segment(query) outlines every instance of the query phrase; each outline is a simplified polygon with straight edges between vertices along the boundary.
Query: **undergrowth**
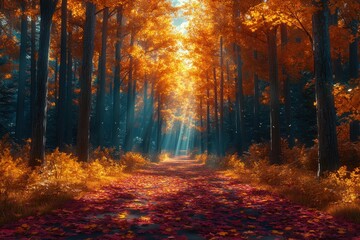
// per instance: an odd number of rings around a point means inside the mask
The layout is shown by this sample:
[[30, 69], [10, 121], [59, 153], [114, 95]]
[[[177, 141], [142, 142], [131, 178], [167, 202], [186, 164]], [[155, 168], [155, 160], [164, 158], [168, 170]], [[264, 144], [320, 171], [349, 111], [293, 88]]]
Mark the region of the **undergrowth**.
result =
[[29, 150], [28, 144], [22, 147], [13, 147], [5, 138], [0, 143], [0, 225], [14, 220], [18, 218], [37, 213], [43, 213], [58, 207], [67, 200], [79, 197], [85, 192], [94, 190], [119, 179], [125, 175], [124, 173], [130, 172], [140, 168], [147, 164], [149, 161], [141, 155], [136, 153], [128, 153], [122, 156], [119, 162], [114, 160], [112, 156], [113, 149], [107, 149], [103, 150], [97, 149], [92, 152], [90, 161], [85, 163], [77, 161], [77, 159], [72, 153], [64, 153], [57, 150], [47, 154], [43, 165], [34, 170], [28, 167], [27, 162]]
[[264, 144], [256, 144], [251, 146], [248, 152], [241, 157], [234, 155], [229, 155], [223, 158], [205, 154], [197, 156], [197, 160], [209, 167], [227, 170], [224, 174], [228, 174], [240, 179], [243, 183], [250, 183], [256, 186], [284, 196], [294, 202], [308, 207], [315, 208], [326, 211], [335, 216], [341, 217], [355, 222], [360, 223], [360, 169], [359, 165], [360, 157], [360, 143], [350, 143], [346, 144], [340, 142], [339, 147], [342, 166], [337, 172], [327, 174], [325, 177], [319, 178], [316, 176], [317, 166], [317, 146], [310, 148], [306, 148], [303, 146], [297, 146], [291, 149], [287, 147], [285, 140], [282, 144], [284, 164], [280, 165], [271, 165], [268, 158], [270, 149], [268, 145]]

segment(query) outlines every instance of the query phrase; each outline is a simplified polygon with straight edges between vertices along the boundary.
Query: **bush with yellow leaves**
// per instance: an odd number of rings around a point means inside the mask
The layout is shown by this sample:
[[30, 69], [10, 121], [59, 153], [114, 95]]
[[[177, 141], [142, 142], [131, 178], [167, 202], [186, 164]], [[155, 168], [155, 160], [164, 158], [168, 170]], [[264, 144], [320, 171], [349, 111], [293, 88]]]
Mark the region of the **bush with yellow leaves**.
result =
[[0, 153], [0, 205], [6, 206], [9, 201], [26, 190], [26, 184], [23, 183], [28, 181], [30, 175], [30, 170], [27, 166], [22, 159], [18, 158], [19, 159], [14, 159], [10, 152], [11, 151], [7, 148], [2, 150]]
[[148, 164], [149, 164], [150, 161], [142, 155], [138, 153], [130, 152], [129, 152], [122, 156], [120, 163], [122, 165], [125, 172], [131, 172], [140, 168]]

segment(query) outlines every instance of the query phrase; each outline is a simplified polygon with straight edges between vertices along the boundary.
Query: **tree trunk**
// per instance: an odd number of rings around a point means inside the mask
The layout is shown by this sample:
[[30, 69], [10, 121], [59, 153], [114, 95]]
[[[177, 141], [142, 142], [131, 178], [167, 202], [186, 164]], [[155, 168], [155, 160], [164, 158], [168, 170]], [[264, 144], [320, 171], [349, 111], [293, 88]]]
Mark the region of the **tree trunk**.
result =
[[333, 89], [333, 85], [330, 49], [329, 22], [329, 13], [328, 0], [322, 0], [319, 2], [312, 1], [317, 8], [313, 16], [314, 55], [316, 90], [317, 112], [318, 133], [319, 151], [319, 163], [318, 176], [322, 175], [327, 171], [336, 171], [339, 167], [339, 159], [337, 138], [336, 131], [336, 117], [334, 105]]
[[207, 154], [210, 154], [211, 150], [211, 122], [210, 105], [210, 94], [209, 77], [207, 72], [206, 77], [206, 82], [207, 102], [207, 119], [206, 117], [207, 125]]
[[[133, 56], [130, 55], [129, 78], [128, 76], [128, 87], [127, 108], [127, 114], [126, 125], [125, 146], [125, 152], [127, 152], [132, 151], [133, 145], [134, 126], [135, 96], [133, 96], [134, 92], [134, 88], [133, 71]], [[130, 42], [130, 46], [134, 46], [134, 34], [132, 33]]]
[[233, 143], [234, 137], [233, 130], [234, 132], [233, 117], [233, 104], [231, 100], [230, 92], [231, 86], [231, 81], [230, 70], [229, 61], [227, 61], [226, 64], [227, 77], [227, 81], [228, 89], [229, 89], [227, 97], [228, 107], [228, 112], [229, 126], [228, 130], [229, 138], [230, 143]]
[[144, 134], [143, 146], [142, 146], [144, 155], [145, 154], [149, 154], [150, 150], [151, 142], [151, 135], [153, 130], [154, 120], [154, 84], [152, 84], [151, 93], [149, 104], [150, 108], [148, 117], [149, 117], [147, 126], [146, 126]]
[[[73, 74], [72, 43], [72, 29], [71, 25], [69, 30], [68, 37], [68, 49], [67, 58], [68, 56], [67, 65], [67, 83], [66, 85], [67, 89], [66, 108], [66, 114], [65, 135], [65, 143], [69, 145], [73, 144], [72, 138], [73, 140], [73, 104], [72, 106], [73, 99], [73, 80], [74, 76]], [[70, 20], [72, 16], [72, 12], [69, 12], [69, 20]]]
[[66, 97], [67, 91], [67, 0], [62, 0], [61, 11], [61, 41], [60, 60], [59, 83], [59, 97], [57, 107], [57, 146], [63, 151], [65, 140], [66, 115], [67, 109], [66, 111], [67, 103], [67, 95]]
[[[31, 118], [30, 124], [32, 130], [33, 128], [33, 122], [35, 111], [35, 100], [37, 88], [36, 79], [36, 50], [37, 52], [36, 45], [36, 17], [32, 15], [31, 22], [31, 71], [30, 69], [31, 75], [30, 98], [30, 120]], [[36, 9], [36, 2], [37, 1], [33, 0], [32, 5], [32, 9]]]
[[[259, 78], [257, 73], [255, 71], [254, 76], [254, 106], [253, 110], [254, 118], [254, 137], [255, 143], [259, 143], [260, 142], [259, 129], [260, 125], [259, 116], [259, 100], [260, 96], [259, 83]], [[258, 58], [258, 53], [255, 49], [254, 53], [254, 57], [256, 61]]]
[[214, 84], [214, 99], [215, 121], [215, 125], [216, 135], [215, 133], [216, 141], [215, 140], [216, 147], [216, 152], [219, 157], [220, 155], [220, 151], [219, 134], [219, 129], [218, 104], [218, 95], [217, 82], [216, 69], [214, 66], [213, 70]]
[[200, 100], [200, 154], [203, 154], [204, 152], [204, 130], [203, 132], [204, 128], [203, 115], [203, 99], [201, 95]]
[[25, 1], [21, 1], [21, 9], [22, 13], [21, 18], [21, 31], [20, 48], [19, 71], [18, 89], [17, 100], [16, 121], [16, 125], [15, 136], [17, 140], [21, 140], [24, 136], [25, 116], [25, 89], [26, 79], [27, 51], [28, 43], [27, 38], [28, 24], [26, 12], [26, 8]]
[[95, 138], [96, 136], [96, 145], [103, 147], [105, 138], [104, 133], [105, 110], [106, 80], [106, 65], [107, 47], [108, 29], [109, 9], [107, 6], [103, 11], [102, 34], [102, 39], [101, 52], [99, 57], [98, 76], [97, 94], [96, 109], [95, 127], [96, 131]]
[[240, 156], [247, 147], [245, 133], [245, 121], [244, 117], [245, 111], [245, 106], [243, 90], [243, 84], [242, 67], [241, 50], [239, 45], [235, 44], [236, 65], [237, 69], [237, 86], [238, 106], [239, 106], [238, 113], [238, 117], [239, 117], [238, 121], [239, 125], [237, 131], [237, 147], [238, 153]]
[[[290, 86], [291, 86], [290, 82], [290, 78], [286, 71], [285, 67], [283, 65], [282, 70], [283, 76], [285, 77], [284, 82], [284, 87], [283, 92], [284, 90], [285, 106], [286, 130], [288, 143], [290, 148], [291, 148], [295, 145], [295, 141], [293, 132], [293, 128], [291, 110], [291, 91]], [[288, 42], [288, 38], [287, 25], [283, 24], [281, 26], [281, 41], [282, 51], [285, 56], [285, 48]]]
[[[359, 23], [357, 20], [353, 20], [351, 24], [351, 30], [354, 37], [354, 41], [350, 43], [349, 50], [349, 74], [350, 80], [359, 78], [359, 62], [358, 53], [359, 37], [357, 37], [358, 27]], [[359, 121], [355, 120], [350, 123], [350, 141], [355, 142], [359, 140], [360, 132], [360, 125]], [[351, 86], [354, 87], [356, 86]]]
[[32, 168], [40, 165], [43, 163], [45, 156], [45, 144], [46, 122], [47, 98], [48, 69], [50, 42], [51, 28], [53, 15], [55, 11], [58, 0], [40, 0], [40, 14], [41, 18], [40, 27], [40, 36], [39, 45], [42, 47], [39, 49], [39, 53], [37, 65], [37, 94], [35, 100], [35, 112], [33, 122], [31, 149], [29, 164]]
[[157, 117], [157, 132], [157, 154], [161, 154], [162, 146], [162, 124], [161, 107], [161, 94], [162, 93], [158, 92], [158, 100]]
[[96, 16], [95, 14], [96, 10], [96, 6], [90, 2], [86, 2], [86, 17], [84, 30], [83, 55], [81, 74], [80, 88], [79, 115], [78, 129], [77, 142], [77, 151], [78, 157], [80, 161], [88, 161], [89, 157], [89, 134], [90, 122], [91, 100], [91, 81], [92, 79], [93, 65], [94, 45]]
[[272, 164], [281, 164], [281, 149], [280, 126], [280, 115], [279, 90], [278, 69], [277, 46], [277, 28], [272, 28], [274, 29], [269, 30], [267, 37], [268, 37], [268, 46], [269, 68], [270, 94], [270, 127], [271, 145], [271, 149], [270, 160]]
[[225, 155], [224, 136], [224, 68], [223, 49], [223, 37], [221, 37], [220, 40], [220, 71], [221, 75], [220, 84], [220, 115], [219, 134], [219, 142], [220, 156], [224, 156]]
[[115, 67], [114, 84], [114, 88], [113, 111], [113, 143], [116, 149], [119, 150], [120, 148], [120, 109], [121, 105], [120, 102], [121, 72], [121, 63], [122, 33], [122, 28], [123, 10], [120, 6], [117, 10], [117, 34], [116, 32], [117, 38], [115, 48]]

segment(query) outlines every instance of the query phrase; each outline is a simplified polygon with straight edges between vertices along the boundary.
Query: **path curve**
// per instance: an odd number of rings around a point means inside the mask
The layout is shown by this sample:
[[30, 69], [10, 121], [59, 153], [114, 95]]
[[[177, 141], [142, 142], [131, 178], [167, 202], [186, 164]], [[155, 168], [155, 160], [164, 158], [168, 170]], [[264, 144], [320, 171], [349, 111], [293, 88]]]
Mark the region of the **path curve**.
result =
[[49, 214], [41, 216], [28, 217], [10, 225], [3, 226], [0, 230], [0, 239], [150, 239], [325, 239], [360, 239], [360, 226], [342, 221], [322, 212], [301, 207], [268, 192], [259, 190], [213, 171], [206, 168], [192, 160], [184, 158], [177, 158], [144, 169], [123, 180], [96, 192], [91, 193], [79, 200], [70, 202], [61, 209], [55, 210]]

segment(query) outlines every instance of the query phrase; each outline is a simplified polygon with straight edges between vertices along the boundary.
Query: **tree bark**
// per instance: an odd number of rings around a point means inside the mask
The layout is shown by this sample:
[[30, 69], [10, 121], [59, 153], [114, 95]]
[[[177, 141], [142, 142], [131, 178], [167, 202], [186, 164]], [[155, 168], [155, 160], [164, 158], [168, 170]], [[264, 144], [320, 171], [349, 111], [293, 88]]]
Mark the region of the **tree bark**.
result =
[[[127, 108], [127, 114], [126, 125], [125, 146], [125, 152], [127, 152], [132, 151], [133, 145], [134, 126], [135, 102], [135, 97], [134, 95], [135, 91], [133, 76], [133, 58], [130, 54], [130, 63], [128, 81], [128, 87]], [[132, 33], [130, 42], [130, 46], [134, 46], [134, 34]]]
[[60, 59], [59, 82], [59, 97], [57, 107], [57, 146], [63, 151], [65, 140], [65, 132], [66, 122], [67, 92], [67, 0], [62, 0], [61, 11], [61, 42]]
[[274, 28], [269, 31], [267, 36], [268, 40], [268, 46], [269, 68], [270, 94], [270, 125], [271, 147], [270, 160], [272, 164], [281, 164], [281, 149], [280, 126], [280, 114], [279, 91], [278, 68], [277, 45], [277, 28]]
[[210, 94], [209, 77], [207, 72], [206, 74], [206, 82], [207, 102], [207, 119], [206, 117], [207, 125], [207, 154], [210, 154], [211, 150], [211, 122], [210, 105]]
[[[295, 141], [294, 137], [292, 120], [291, 107], [291, 90], [290, 86], [291, 86], [290, 82], [290, 78], [286, 71], [285, 67], [283, 65], [282, 70], [283, 76], [285, 77], [284, 82], [284, 87], [283, 92], [284, 90], [285, 106], [286, 130], [288, 143], [290, 148], [291, 148], [295, 145]], [[288, 42], [288, 36], [287, 25], [283, 24], [281, 26], [281, 49], [284, 55], [285, 55], [285, 48]]]
[[77, 141], [77, 151], [78, 157], [80, 161], [88, 161], [89, 157], [89, 134], [90, 122], [91, 100], [91, 84], [93, 68], [94, 43], [96, 18], [95, 14], [96, 10], [96, 6], [90, 2], [86, 2], [86, 17], [84, 30], [83, 55], [82, 67], [81, 72], [80, 91], [79, 114], [78, 130]]
[[[31, 118], [30, 124], [32, 130], [33, 128], [33, 122], [35, 111], [35, 100], [37, 88], [36, 77], [36, 50], [37, 52], [36, 45], [36, 17], [32, 15], [31, 22], [31, 71], [30, 69], [31, 75], [30, 98], [30, 120]], [[37, 1], [33, 0], [32, 5], [32, 9], [36, 9], [36, 2]]]
[[121, 78], [120, 73], [121, 75], [121, 63], [122, 33], [122, 28], [123, 10], [120, 6], [117, 10], [117, 34], [116, 32], [117, 38], [115, 48], [115, 67], [114, 84], [114, 88], [113, 111], [113, 143], [116, 149], [119, 150], [120, 148], [120, 106], [121, 108], [120, 100], [120, 96]]
[[216, 140], [215, 142], [216, 146], [216, 152], [218, 156], [222, 155], [220, 153], [219, 133], [219, 126], [218, 101], [218, 93], [217, 82], [216, 69], [214, 66], [213, 70], [214, 86], [214, 100], [215, 124], [215, 128], [216, 132], [215, 136]]
[[[68, 56], [67, 65], [67, 81], [66, 85], [67, 89], [66, 96], [67, 94], [66, 103], [66, 114], [65, 133], [65, 143], [69, 145], [73, 144], [73, 90], [73, 77], [74, 79], [73, 70], [73, 66], [72, 45], [72, 27], [70, 26], [68, 34], [68, 49], [67, 58]], [[72, 17], [72, 14], [73, 13], [69, 12], [69, 21]]]
[[317, 8], [313, 16], [314, 53], [316, 90], [317, 112], [318, 135], [319, 149], [319, 162], [318, 177], [329, 171], [336, 171], [339, 167], [339, 159], [337, 138], [336, 131], [336, 118], [333, 93], [333, 85], [330, 49], [329, 22], [329, 13], [328, 0], [321, 0], [320, 2], [316, 1], [313, 1], [314, 6]]
[[158, 93], [158, 100], [157, 117], [157, 136], [157, 154], [161, 154], [162, 146], [162, 126], [161, 105], [161, 101], [162, 101], [161, 97], [161, 93], [159, 91]]
[[98, 76], [97, 94], [96, 109], [95, 127], [96, 131], [95, 138], [96, 136], [96, 144], [102, 147], [104, 146], [105, 136], [104, 127], [105, 115], [105, 111], [106, 79], [106, 65], [107, 47], [108, 29], [109, 9], [107, 6], [103, 11], [102, 34], [102, 39], [101, 52], [99, 57]]
[[24, 136], [25, 116], [25, 91], [26, 77], [27, 53], [28, 43], [27, 38], [28, 24], [26, 12], [26, 6], [25, 1], [21, 1], [21, 9], [22, 13], [21, 18], [21, 32], [20, 47], [19, 70], [18, 90], [17, 99], [16, 121], [16, 125], [15, 136], [17, 140], [21, 140]]
[[244, 117], [245, 111], [245, 106], [243, 90], [242, 62], [241, 55], [241, 50], [239, 45], [235, 44], [236, 68], [237, 66], [237, 87], [238, 105], [239, 109], [238, 110], [238, 117], [239, 117], [238, 121], [239, 125], [237, 131], [237, 151], [240, 156], [247, 147], [246, 139], [245, 134], [245, 121]]
[[[259, 83], [259, 78], [257, 73], [255, 71], [254, 76], [254, 106], [253, 111], [254, 117], [253, 122], [254, 120], [254, 137], [255, 143], [259, 143], [260, 141], [259, 130], [260, 126], [259, 115], [259, 100], [260, 96]], [[255, 49], [254, 53], [254, 57], [256, 61], [258, 58], [258, 53]]]
[[49, 58], [50, 40], [52, 21], [53, 15], [55, 11], [58, 0], [40, 0], [40, 14], [41, 18], [40, 27], [40, 37], [39, 44], [41, 47], [39, 50], [39, 54], [37, 66], [37, 94], [35, 100], [35, 112], [33, 122], [31, 149], [29, 164], [32, 168], [40, 165], [43, 163], [45, 156], [45, 141], [46, 125], [47, 95], [48, 71]]
[[221, 37], [220, 40], [220, 71], [221, 75], [220, 84], [220, 115], [219, 134], [219, 142], [220, 156], [224, 156], [225, 155], [224, 138], [224, 68], [223, 49], [223, 37]]

